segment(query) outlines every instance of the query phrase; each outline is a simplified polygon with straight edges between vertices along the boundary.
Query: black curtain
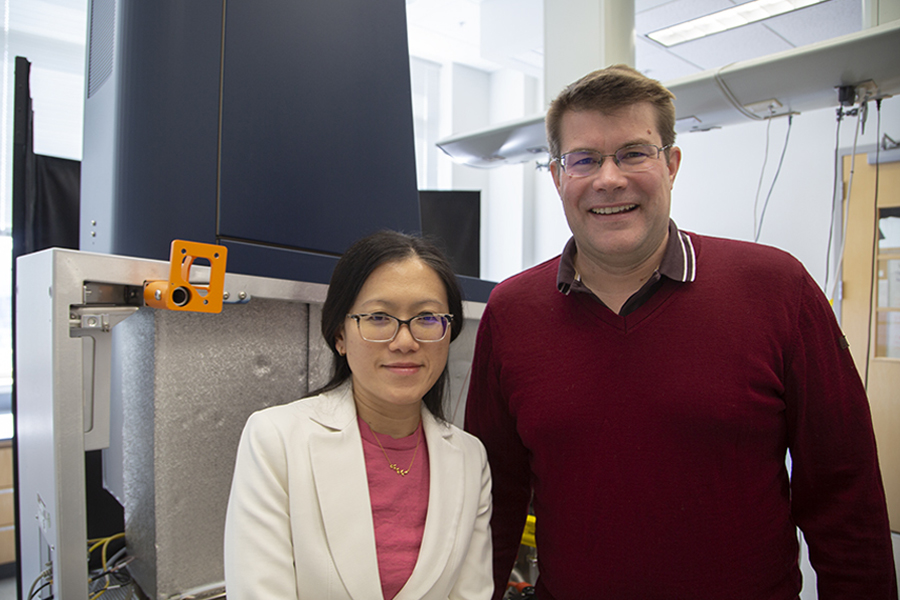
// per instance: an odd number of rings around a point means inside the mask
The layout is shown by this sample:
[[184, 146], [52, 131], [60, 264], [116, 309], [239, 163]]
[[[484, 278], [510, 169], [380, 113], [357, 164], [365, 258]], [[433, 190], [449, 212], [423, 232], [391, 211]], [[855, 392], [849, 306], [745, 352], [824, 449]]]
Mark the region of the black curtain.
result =
[[81, 166], [79, 161], [48, 156], [34, 155], [33, 187], [34, 194], [25, 196], [22, 208], [24, 224], [22, 254], [53, 247], [79, 249], [80, 172]]
[[[32, 141], [33, 116], [30, 93], [30, 62], [21, 57], [16, 57], [15, 63], [14, 104], [14, 128], [12, 192], [13, 209], [12, 214], [12, 288], [11, 292], [13, 384], [12, 388], [11, 409], [14, 416], [13, 457], [14, 507], [15, 522], [16, 556], [21, 556], [21, 523], [18, 498], [19, 481], [18, 472], [18, 450], [15, 417], [17, 411], [16, 394], [16, 324], [16, 257], [24, 253], [24, 212], [23, 207], [26, 197], [34, 195], [35, 181], [31, 175], [34, 169], [34, 157]], [[17, 583], [17, 597], [22, 598], [22, 585], [20, 561], [17, 560], [15, 568]]]

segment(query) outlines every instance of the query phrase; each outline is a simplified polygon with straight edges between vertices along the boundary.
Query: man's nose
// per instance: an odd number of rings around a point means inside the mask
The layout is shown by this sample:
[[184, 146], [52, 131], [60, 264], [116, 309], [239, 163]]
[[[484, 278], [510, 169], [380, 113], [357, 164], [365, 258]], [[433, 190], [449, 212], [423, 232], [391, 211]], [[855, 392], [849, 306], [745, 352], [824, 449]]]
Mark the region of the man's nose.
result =
[[624, 187], [627, 183], [627, 179], [612, 156], [606, 156], [598, 166], [592, 183], [595, 189], [602, 190], [614, 189]]

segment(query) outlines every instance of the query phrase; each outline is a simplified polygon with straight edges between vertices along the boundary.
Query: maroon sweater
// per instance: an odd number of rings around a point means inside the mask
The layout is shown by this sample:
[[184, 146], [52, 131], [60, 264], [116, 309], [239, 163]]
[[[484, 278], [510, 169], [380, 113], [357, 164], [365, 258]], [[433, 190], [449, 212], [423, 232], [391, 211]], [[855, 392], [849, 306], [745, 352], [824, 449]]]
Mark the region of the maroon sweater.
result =
[[[897, 599], [889, 528], [867, 397], [829, 304], [798, 261], [774, 248], [690, 234], [697, 254], [696, 280], [685, 284], [667, 279], [645, 304], [626, 316], [616, 315], [587, 293], [562, 294], [556, 287], [558, 257], [498, 284], [491, 296], [479, 328], [466, 412], [466, 428], [483, 440], [493, 470], [495, 597], [499, 599], [513, 565], [532, 490], [540, 573], [538, 598], [560, 600], [797, 599], [801, 585], [795, 524], [803, 530], [817, 574], [820, 599]], [[790, 477], [785, 464], [786, 450], [793, 461]]]

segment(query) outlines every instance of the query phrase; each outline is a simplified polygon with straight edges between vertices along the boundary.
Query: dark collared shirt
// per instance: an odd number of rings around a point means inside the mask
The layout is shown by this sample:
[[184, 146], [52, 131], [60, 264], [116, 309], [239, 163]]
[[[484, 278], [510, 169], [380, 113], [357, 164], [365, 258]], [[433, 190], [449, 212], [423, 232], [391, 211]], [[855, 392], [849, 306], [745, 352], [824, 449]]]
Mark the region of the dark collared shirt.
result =
[[[690, 282], [696, 278], [696, 255], [689, 235], [679, 231], [674, 221], [670, 220], [668, 242], [660, 266], [642, 287], [629, 298], [622, 307], [619, 314], [624, 316], [634, 311], [646, 302], [660, 287], [663, 276], [675, 281]], [[571, 292], [587, 293], [603, 304], [601, 300], [581, 281], [581, 276], [577, 273], [574, 262], [577, 251], [574, 238], [570, 238], [562, 253], [558, 269], [557, 284], [559, 291], [567, 295]]]

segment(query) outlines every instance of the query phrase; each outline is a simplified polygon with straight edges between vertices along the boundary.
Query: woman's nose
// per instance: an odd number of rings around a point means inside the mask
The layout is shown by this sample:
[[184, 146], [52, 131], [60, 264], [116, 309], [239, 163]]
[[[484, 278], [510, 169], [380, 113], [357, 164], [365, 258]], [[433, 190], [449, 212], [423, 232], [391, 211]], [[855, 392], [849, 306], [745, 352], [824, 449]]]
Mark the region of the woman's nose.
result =
[[409, 350], [418, 348], [418, 343], [412, 335], [409, 324], [401, 323], [395, 336], [390, 345], [392, 349], [401, 350]]

